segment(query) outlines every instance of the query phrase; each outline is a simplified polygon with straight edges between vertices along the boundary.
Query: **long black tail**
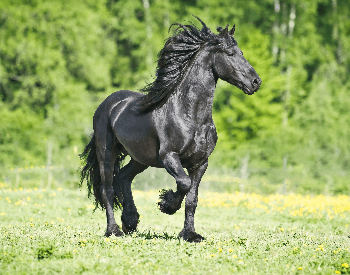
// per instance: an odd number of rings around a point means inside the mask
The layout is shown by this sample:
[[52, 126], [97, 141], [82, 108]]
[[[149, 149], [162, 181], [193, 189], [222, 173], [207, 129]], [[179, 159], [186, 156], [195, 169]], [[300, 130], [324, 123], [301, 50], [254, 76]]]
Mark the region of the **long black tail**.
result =
[[[80, 185], [84, 184], [83, 183], [84, 179], [86, 179], [88, 188], [88, 198], [92, 193], [95, 198], [95, 209], [101, 207], [101, 209], [105, 209], [102, 197], [102, 189], [103, 185], [101, 181], [100, 169], [98, 159], [96, 153], [95, 137], [93, 134], [91, 140], [85, 148], [82, 154], [80, 154], [80, 158], [85, 162], [85, 166], [81, 170], [81, 176]], [[119, 183], [119, 174], [121, 162], [125, 157], [121, 152], [116, 159], [113, 179], [114, 193], [114, 207], [117, 208], [122, 209], [123, 196], [121, 190]]]

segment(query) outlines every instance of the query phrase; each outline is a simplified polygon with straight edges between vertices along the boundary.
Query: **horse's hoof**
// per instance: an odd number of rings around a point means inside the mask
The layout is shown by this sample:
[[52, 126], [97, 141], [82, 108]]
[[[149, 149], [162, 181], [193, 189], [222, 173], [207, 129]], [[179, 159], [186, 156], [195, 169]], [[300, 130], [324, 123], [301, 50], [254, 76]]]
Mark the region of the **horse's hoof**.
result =
[[182, 230], [179, 235], [179, 238], [183, 238], [185, 241], [190, 242], [199, 243], [206, 239], [205, 238], [199, 234], [193, 231], [190, 231]]
[[137, 229], [128, 229], [122, 221], [122, 229], [123, 231], [126, 235], [131, 234]]
[[162, 190], [160, 196], [161, 201], [159, 202], [158, 203], [158, 204], [160, 211], [169, 215], [171, 215], [181, 208], [181, 202], [179, 203], [177, 199], [176, 201], [176, 196], [172, 189], [168, 190]]
[[125, 234], [128, 234], [128, 231], [123, 222], [122, 223], [122, 229]]
[[137, 211], [130, 211], [128, 213], [125, 209], [122, 214], [121, 220], [122, 222], [122, 229], [125, 234], [130, 234], [136, 231], [139, 221], [139, 215]]
[[114, 225], [109, 228], [107, 226], [107, 229], [105, 233], [105, 236], [108, 237], [112, 235], [114, 235], [118, 237], [123, 236], [124, 236], [124, 233], [120, 230], [118, 225]]

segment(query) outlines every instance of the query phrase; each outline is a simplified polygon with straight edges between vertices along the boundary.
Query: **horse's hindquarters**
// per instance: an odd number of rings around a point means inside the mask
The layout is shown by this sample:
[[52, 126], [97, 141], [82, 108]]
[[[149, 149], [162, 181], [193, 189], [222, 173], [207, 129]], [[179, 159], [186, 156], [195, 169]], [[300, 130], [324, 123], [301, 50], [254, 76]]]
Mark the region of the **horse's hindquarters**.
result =
[[149, 113], [145, 114], [138, 113], [134, 108], [137, 101], [142, 94], [131, 92], [129, 94], [124, 91], [125, 97], [114, 103], [109, 113], [112, 128], [114, 133], [118, 140], [123, 146], [129, 155], [135, 160], [147, 166], [161, 167], [158, 160], [159, 142], [151, 116]]

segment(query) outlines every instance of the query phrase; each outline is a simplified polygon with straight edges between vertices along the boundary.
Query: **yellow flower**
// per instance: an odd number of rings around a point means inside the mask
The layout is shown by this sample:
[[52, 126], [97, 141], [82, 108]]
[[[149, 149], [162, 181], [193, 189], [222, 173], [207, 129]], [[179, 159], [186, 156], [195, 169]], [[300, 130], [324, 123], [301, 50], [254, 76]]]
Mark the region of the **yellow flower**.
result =
[[214, 257], [215, 257], [215, 254], [212, 254], [209, 256]]
[[6, 215], [6, 213], [2, 212], [0, 215], [2, 216]]
[[231, 247], [228, 251], [230, 252], [230, 253], [234, 251]]
[[336, 274], [341, 274], [341, 272], [339, 271], [335, 271]]
[[342, 267], [349, 268], [349, 264], [348, 263], [344, 263], [343, 262]]
[[298, 270], [303, 270], [303, 268], [302, 267], [298, 267]]
[[237, 255], [233, 255], [232, 258], [237, 258]]

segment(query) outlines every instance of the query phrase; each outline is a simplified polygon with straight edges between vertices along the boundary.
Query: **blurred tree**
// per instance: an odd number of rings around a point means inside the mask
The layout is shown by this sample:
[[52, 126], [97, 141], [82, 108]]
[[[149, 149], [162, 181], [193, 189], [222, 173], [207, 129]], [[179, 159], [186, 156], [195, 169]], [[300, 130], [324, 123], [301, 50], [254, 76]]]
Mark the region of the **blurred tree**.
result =
[[172, 1], [168, 0], [85, 0], [78, 2], [63, 0], [2, 0], [0, 7], [0, 166], [38, 165], [46, 163], [47, 142], [53, 142], [53, 163], [72, 163], [76, 166], [77, 158], [76, 147], [80, 152], [92, 129], [92, 116], [98, 104], [109, 94], [118, 89], [138, 90], [155, 77], [157, 54], [165, 43], [170, 25], [175, 22], [200, 24], [190, 14], [198, 16], [215, 32], [215, 27], [236, 24], [235, 36], [245, 56], [262, 78], [263, 83], [260, 90], [251, 97], [229, 84], [219, 80], [214, 100], [214, 118], [220, 138], [211, 160], [218, 166], [237, 167], [249, 155], [249, 166], [260, 168], [267, 167], [282, 167], [283, 157], [288, 156], [288, 166], [302, 172], [308, 180], [316, 179], [337, 182], [342, 177], [350, 164], [349, 133], [346, 126], [350, 121], [347, 109], [349, 105], [350, 31], [350, 3], [345, 0], [239, 0], [235, 1], [183, 0]]

